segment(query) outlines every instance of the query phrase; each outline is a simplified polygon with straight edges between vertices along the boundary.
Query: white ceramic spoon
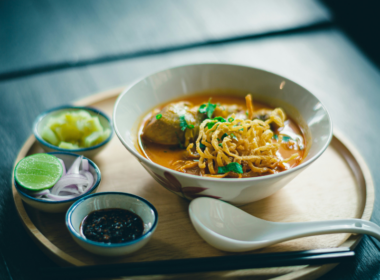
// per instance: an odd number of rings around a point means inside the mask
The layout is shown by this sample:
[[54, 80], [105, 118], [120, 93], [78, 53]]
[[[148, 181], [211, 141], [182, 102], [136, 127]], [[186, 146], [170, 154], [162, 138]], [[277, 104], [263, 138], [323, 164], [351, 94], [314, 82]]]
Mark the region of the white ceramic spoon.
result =
[[196, 230], [204, 240], [216, 248], [224, 251], [235, 252], [241, 252], [258, 249], [291, 239], [314, 235], [336, 233], [354, 233], [371, 235], [380, 240], [380, 227], [372, 222], [356, 219], [337, 220], [310, 222], [290, 223], [269, 222], [253, 216], [232, 205], [219, 200], [203, 197], [192, 201], [189, 206], [189, 214], [192, 222]]

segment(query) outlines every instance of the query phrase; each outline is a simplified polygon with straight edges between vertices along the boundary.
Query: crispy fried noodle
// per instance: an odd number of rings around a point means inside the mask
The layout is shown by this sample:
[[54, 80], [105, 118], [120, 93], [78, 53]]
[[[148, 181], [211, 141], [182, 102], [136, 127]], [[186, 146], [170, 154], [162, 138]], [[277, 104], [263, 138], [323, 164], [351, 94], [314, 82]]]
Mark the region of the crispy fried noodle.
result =
[[[298, 153], [293, 154], [290, 158], [282, 160], [277, 154], [280, 144], [272, 142], [273, 132], [270, 126], [272, 124], [282, 128], [286, 117], [283, 110], [279, 108], [272, 110], [269, 118], [265, 121], [258, 119], [251, 120], [253, 115], [253, 107], [251, 95], [246, 96], [248, 119], [243, 119], [235, 118], [235, 113], [226, 120], [205, 119], [200, 125], [198, 138], [195, 143], [195, 152], [194, 149], [194, 143], [190, 143], [187, 147], [188, 155], [192, 158], [198, 158], [199, 162], [193, 162], [182, 166], [180, 171], [184, 172], [184, 169], [193, 167], [197, 165], [200, 168], [202, 176], [216, 177], [220, 178], [227, 177], [252, 177], [264, 174], [275, 173], [274, 169], [277, 167], [282, 167], [284, 163], [299, 157]], [[240, 174], [231, 171], [223, 174], [218, 174], [218, 167], [223, 167], [233, 162], [239, 163], [242, 167], [244, 173]]]

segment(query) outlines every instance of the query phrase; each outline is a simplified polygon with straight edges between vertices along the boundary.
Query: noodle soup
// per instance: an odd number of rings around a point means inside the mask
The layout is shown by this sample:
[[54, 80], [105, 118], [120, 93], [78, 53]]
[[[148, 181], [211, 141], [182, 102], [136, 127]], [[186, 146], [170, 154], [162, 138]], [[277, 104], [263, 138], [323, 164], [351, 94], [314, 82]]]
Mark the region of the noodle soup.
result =
[[224, 178], [235, 178], [254, 177], [278, 173], [294, 167], [301, 163], [305, 156], [305, 137], [299, 126], [280, 108], [272, 108], [264, 104], [251, 100], [251, 95], [247, 94], [246, 98], [230, 95], [203, 94], [184, 97], [161, 105], [145, 116], [140, 126], [138, 135], [139, 143], [139, 152], [148, 159], [162, 166], [181, 172], [205, 177]]

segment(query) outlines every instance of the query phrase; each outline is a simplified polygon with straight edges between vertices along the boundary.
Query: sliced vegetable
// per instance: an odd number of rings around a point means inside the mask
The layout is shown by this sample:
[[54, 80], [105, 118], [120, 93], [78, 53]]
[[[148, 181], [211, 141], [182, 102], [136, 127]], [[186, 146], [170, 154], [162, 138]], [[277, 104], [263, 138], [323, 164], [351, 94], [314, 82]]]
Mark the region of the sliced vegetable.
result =
[[157, 121], [158, 120], [162, 118], [162, 114], [157, 114], [156, 117]]

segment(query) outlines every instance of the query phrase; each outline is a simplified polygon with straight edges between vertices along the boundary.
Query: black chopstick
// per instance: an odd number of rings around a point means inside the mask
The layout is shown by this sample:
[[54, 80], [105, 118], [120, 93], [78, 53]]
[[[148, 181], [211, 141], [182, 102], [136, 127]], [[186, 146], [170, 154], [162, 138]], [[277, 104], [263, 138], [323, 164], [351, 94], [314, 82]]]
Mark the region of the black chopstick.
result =
[[303, 251], [241, 255], [186, 259], [143, 262], [103, 265], [55, 268], [44, 268], [39, 270], [39, 279], [71, 279], [102, 278], [126, 276], [157, 275], [160, 274], [173, 274], [203, 272], [232, 270], [243, 269], [273, 267], [308, 265], [320, 265], [324, 264], [345, 262], [354, 259], [355, 253], [348, 248], [334, 248], [330, 249], [322, 249]]

